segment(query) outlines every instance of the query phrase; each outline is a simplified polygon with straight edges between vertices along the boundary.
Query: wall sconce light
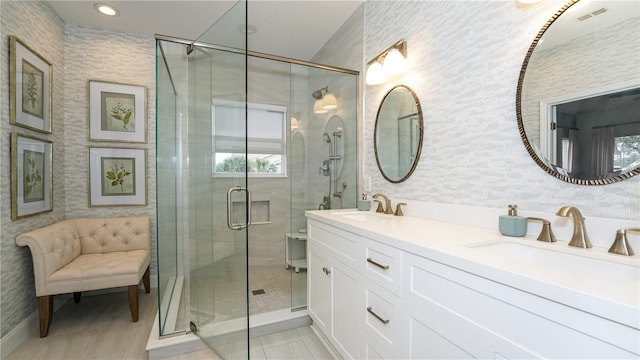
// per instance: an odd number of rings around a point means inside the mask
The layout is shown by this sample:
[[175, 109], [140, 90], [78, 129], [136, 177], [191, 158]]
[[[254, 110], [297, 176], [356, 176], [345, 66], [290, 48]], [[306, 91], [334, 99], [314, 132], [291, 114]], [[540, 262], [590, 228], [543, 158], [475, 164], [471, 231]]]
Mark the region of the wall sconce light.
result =
[[329, 93], [328, 86], [327, 86], [313, 92], [311, 96], [316, 99], [314, 106], [314, 113], [320, 114], [322, 113], [326, 113], [330, 110], [337, 108], [337, 98], [333, 94]]
[[406, 64], [407, 48], [406, 41], [400, 40], [385, 50], [369, 62], [367, 63], [366, 84], [371, 85], [376, 85], [386, 82], [388, 76], [395, 75], [404, 72], [406, 69]]

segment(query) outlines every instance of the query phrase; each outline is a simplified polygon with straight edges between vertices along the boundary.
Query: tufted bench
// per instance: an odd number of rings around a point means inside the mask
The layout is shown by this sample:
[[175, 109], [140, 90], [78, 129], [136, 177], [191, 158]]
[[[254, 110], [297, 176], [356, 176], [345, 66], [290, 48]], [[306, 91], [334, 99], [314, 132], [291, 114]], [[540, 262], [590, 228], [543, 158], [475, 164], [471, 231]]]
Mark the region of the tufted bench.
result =
[[150, 222], [148, 217], [123, 217], [119, 218], [88, 218], [64, 220], [18, 236], [16, 240], [16, 245], [29, 247], [32, 255], [36, 295], [39, 301], [40, 337], [46, 337], [51, 323], [53, 307], [53, 295], [68, 293], [73, 293], [74, 301], [79, 303], [82, 291], [128, 286], [128, 294], [131, 317], [134, 322], [138, 322], [138, 303], [137, 286], [142, 278], [146, 293], [150, 293]]

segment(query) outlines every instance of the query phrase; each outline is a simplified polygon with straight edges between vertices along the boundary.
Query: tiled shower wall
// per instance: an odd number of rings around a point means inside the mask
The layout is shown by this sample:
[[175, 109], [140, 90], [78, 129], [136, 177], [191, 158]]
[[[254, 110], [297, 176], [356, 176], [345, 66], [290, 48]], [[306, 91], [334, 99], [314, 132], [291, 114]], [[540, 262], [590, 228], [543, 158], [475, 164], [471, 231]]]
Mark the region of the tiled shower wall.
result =
[[[515, 202], [522, 210], [554, 213], [562, 205], [576, 205], [586, 217], [606, 217], [622, 219], [640, 219], [637, 200], [640, 192], [640, 176], [618, 183], [602, 186], [580, 186], [563, 182], [548, 175], [534, 163], [524, 148], [518, 132], [515, 107], [516, 87], [522, 62], [533, 39], [551, 15], [563, 5], [565, 1], [548, 1], [532, 6], [523, 6], [514, 1], [366, 1], [365, 6], [365, 61], [369, 60], [399, 39], [408, 41], [408, 71], [403, 76], [379, 86], [366, 86], [364, 109], [364, 177], [371, 176], [373, 192], [384, 192], [396, 198], [500, 208]], [[372, 144], [376, 110], [384, 94], [393, 86], [400, 83], [408, 85], [415, 90], [421, 102], [425, 122], [424, 141], [420, 162], [414, 174], [405, 182], [397, 185], [386, 182], [377, 170]]]
[[[360, 164], [355, 161], [360, 159], [360, 148], [363, 142], [359, 138], [361, 134], [361, 124], [357, 121], [362, 118], [362, 86], [364, 74], [361, 72], [358, 82], [354, 75], [324, 72], [310, 69], [309, 91], [307, 95], [309, 101], [309, 108], [312, 108], [314, 99], [310, 97], [311, 92], [325, 86], [337, 97], [339, 107], [326, 114], [315, 114], [309, 110], [305, 140], [307, 145], [306, 166], [308, 177], [307, 209], [316, 210], [327, 193], [329, 177], [319, 175], [319, 168], [328, 157], [328, 148], [323, 139], [323, 133], [337, 123], [337, 118], [341, 119], [344, 125], [344, 135], [338, 141], [344, 148], [342, 171], [338, 178], [339, 192], [342, 183], [347, 183], [347, 188], [343, 189], [342, 208], [355, 208], [358, 195], [358, 175]], [[334, 34], [311, 60], [317, 63], [357, 71], [362, 70], [363, 45], [364, 6], [362, 4]], [[333, 197], [332, 202], [333, 208], [340, 208], [340, 199]], [[302, 218], [298, 223], [306, 224], [306, 219]]]

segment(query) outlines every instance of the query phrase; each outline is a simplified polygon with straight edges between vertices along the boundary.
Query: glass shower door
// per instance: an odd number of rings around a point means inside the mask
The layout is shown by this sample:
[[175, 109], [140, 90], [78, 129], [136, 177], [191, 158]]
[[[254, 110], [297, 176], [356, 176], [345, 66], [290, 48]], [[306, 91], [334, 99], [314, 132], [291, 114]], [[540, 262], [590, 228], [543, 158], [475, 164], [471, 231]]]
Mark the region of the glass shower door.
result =
[[186, 150], [188, 154], [188, 187], [189, 265], [190, 329], [224, 359], [248, 359], [248, 353], [247, 226], [249, 221], [250, 197], [247, 188], [246, 159], [246, 33], [238, 31], [238, 26], [246, 25], [246, 1], [237, 3], [204, 34], [198, 38], [188, 55], [188, 142]]

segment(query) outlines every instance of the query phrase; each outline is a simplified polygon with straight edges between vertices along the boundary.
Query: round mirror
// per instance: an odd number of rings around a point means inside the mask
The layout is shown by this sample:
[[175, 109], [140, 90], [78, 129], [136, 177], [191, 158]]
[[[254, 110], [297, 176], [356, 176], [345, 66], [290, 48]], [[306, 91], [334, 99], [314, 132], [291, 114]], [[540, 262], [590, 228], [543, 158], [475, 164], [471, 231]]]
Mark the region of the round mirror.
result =
[[404, 181], [414, 172], [420, 157], [423, 138], [423, 117], [419, 101], [416, 95], [408, 86], [398, 85], [391, 89], [384, 97], [378, 110], [375, 124], [374, 137], [374, 148], [378, 167], [384, 178], [393, 183], [399, 183]]
[[566, 182], [584, 185], [601, 185], [623, 180], [640, 173], [640, 60], [640, 1], [583, 1], [573, 0], [561, 8], [542, 28], [531, 45], [523, 63], [518, 84], [516, 100], [518, 127], [525, 147], [536, 163], [550, 174]]

